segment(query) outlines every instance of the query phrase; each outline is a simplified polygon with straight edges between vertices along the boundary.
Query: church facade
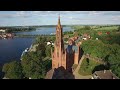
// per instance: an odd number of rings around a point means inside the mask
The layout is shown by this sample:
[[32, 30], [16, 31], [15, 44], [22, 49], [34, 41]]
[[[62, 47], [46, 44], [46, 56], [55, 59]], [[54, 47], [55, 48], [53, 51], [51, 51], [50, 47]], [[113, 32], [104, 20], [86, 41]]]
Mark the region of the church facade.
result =
[[70, 72], [72, 71], [72, 68], [73, 64], [78, 64], [80, 59], [80, 46], [77, 46], [73, 45], [73, 44], [72, 40], [69, 40], [69, 44], [68, 45], [64, 45], [63, 34], [63, 29], [60, 21], [60, 17], [59, 17], [57, 26], [56, 27], [56, 39], [54, 45], [54, 49], [53, 53], [51, 49], [52, 63], [52, 68], [53, 70], [58, 68], [60, 67], [64, 67], [64, 69]]

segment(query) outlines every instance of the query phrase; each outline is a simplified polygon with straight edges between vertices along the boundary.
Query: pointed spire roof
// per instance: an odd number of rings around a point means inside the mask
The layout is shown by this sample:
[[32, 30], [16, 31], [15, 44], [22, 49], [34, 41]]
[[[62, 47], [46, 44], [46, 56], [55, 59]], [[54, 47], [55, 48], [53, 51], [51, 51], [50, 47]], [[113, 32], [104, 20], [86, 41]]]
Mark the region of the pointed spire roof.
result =
[[59, 15], [58, 20], [58, 27], [61, 27], [60, 17], [60, 13]]

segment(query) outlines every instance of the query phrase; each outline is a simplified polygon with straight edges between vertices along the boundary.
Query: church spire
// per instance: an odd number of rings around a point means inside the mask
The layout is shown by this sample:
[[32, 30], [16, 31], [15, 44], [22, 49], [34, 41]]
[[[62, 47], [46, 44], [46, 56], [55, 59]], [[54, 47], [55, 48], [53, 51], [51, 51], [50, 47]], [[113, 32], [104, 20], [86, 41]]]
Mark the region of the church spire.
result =
[[58, 27], [61, 27], [60, 17], [60, 13], [59, 15], [58, 20]]

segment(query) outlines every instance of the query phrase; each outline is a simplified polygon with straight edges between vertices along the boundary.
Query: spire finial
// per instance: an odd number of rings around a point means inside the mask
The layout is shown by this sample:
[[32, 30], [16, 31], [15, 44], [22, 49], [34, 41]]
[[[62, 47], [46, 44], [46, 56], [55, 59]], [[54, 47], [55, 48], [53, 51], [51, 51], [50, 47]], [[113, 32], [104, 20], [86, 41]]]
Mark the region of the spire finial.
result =
[[59, 12], [58, 22], [58, 26], [61, 26], [60, 19], [60, 14]]
[[59, 20], [60, 18], [60, 11], [59, 13]]

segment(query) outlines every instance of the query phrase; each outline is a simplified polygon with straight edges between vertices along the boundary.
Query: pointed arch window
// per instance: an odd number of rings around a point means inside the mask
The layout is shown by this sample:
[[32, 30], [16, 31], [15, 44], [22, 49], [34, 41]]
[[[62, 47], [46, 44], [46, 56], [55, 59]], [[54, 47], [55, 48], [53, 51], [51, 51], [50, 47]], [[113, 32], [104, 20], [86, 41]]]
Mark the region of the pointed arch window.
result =
[[59, 57], [59, 49], [57, 47], [57, 57]]

